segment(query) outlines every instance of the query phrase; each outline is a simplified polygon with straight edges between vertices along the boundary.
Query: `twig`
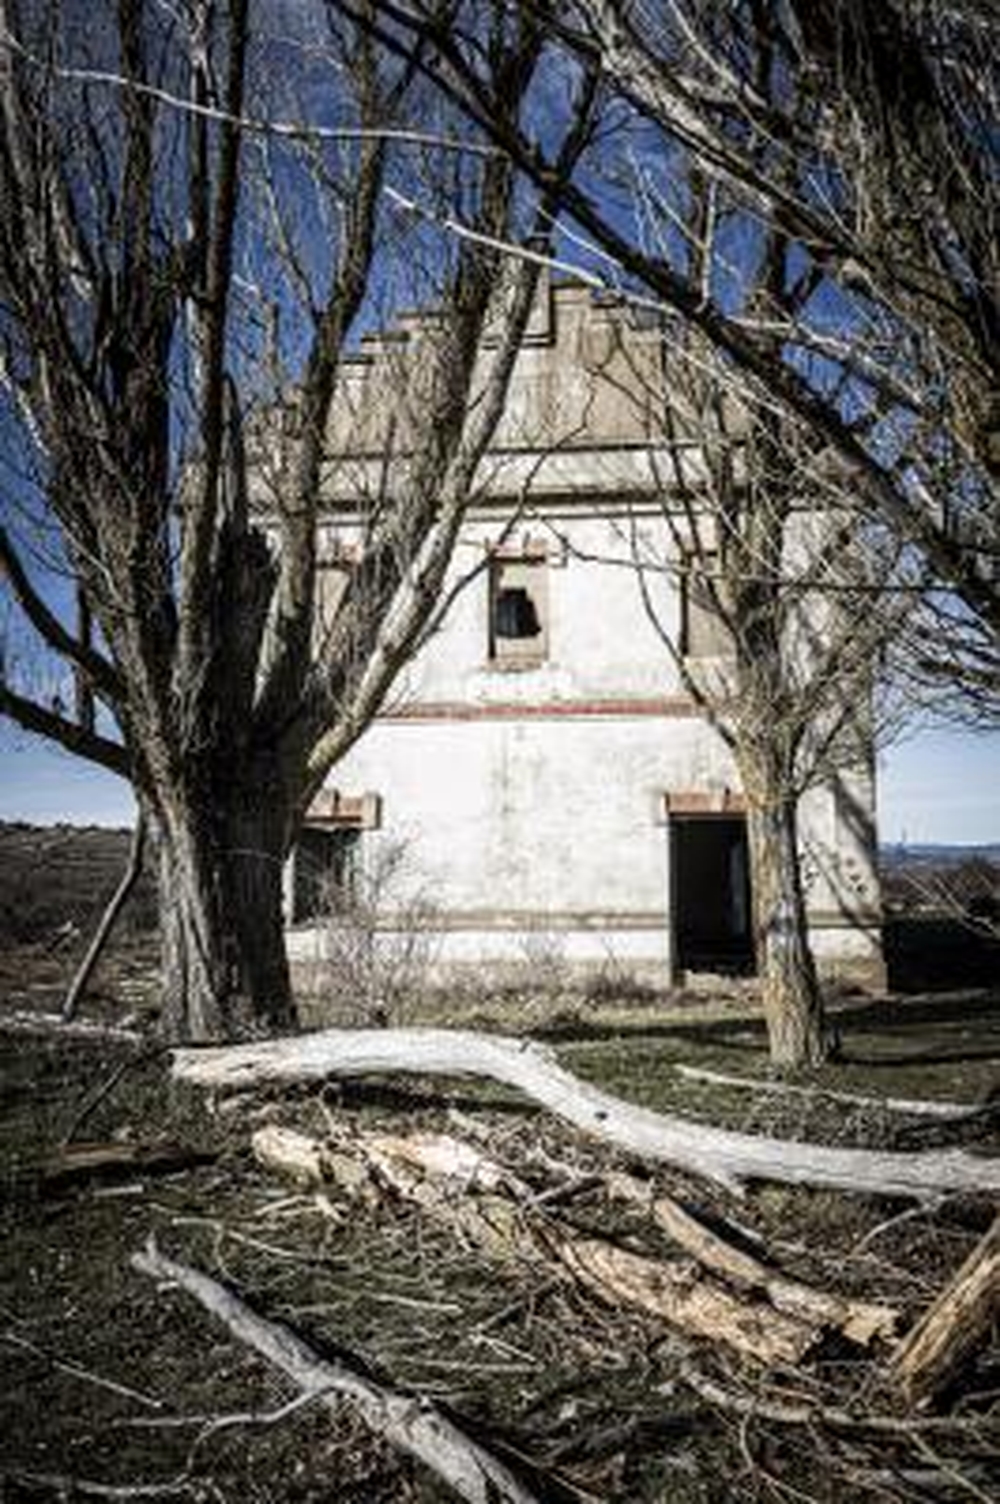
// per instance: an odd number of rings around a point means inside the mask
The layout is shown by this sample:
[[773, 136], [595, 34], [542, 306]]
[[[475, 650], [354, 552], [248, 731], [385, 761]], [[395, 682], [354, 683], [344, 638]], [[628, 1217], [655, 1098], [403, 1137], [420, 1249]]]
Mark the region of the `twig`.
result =
[[156, 1410], [164, 1409], [165, 1402], [128, 1386], [106, 1378], [77, 1364], [59, 1359], [30, 1341], [10, 1331], [0, 1333], [0, 1341], [29, 1353], [47, 1362], [56, 1369], [69, 1375]]
[[258, 1315], [233, 1292], [200, 1271], [162, 1255], [152, 1239], [144, 1251], [133, 1256], [132, 1267], [154, 1278], [176, 1284], [226, 1325], [234, 1337], [252, 1348], [310, 1394], [333, 1389], [353, 1402], [369, 1426], [396, 1447], [417, 1458], [471, 1504], [496, 1504], [503, 1499], [515, 1504], [537, 1504], [536, 1495], [495, 1455], [437, 1408], [415, 1396], [378, 1384], [342, 1360], [323, 1359], [289, 1328]]
[[124, 1058], [100, 1085], [86, 1098], [60, 1139], [60, 1146], [67, 1146], [75, 1136], [83, 1124], [103, 1101], [108, 1097], [128, 1071], [165, 1053], [165, 1046], [158, 1044], [137, 1055]]
[[961, 1418], [929, 1417], [904, 1418], [881, 1414], [855, 1414], [839, 1408], [812, 1404], [788, 1405], [765, 1400], [758, 1396], [735, 1393], [701, 1373], [689, 1362], [682, 1365], [681, 1376], [684, 1382], [707, 1403], [734, 1414], [755, 1416], [778, 1424], [802, 1426], [824, 1425], [832, 1429], [859, 1432], [868, 1431], [892, 1436], [907, 1437], [936, 1432], [976, 1433], [976, 1423]]
[[171, 1496], [193, 1493], [195, 1483], [184, 1475], [159, 1483], [124, 1485], [107, 1484], [70, 1475], [66, 1475], [17, 1470], [0, 1476], [14, 1482], [33, 1487], [41, 1486], [57, 1491], [61, 1498], [71, 1500], [79, 1494], [107, 1499], [126, 1500]]

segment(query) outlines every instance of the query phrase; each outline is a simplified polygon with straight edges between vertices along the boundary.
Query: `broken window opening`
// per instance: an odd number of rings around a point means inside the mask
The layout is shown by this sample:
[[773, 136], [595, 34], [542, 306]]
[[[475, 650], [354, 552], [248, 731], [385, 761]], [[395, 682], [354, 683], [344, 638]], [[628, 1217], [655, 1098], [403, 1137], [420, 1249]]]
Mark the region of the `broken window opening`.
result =
[[497, 557], [491, 560], [489, 590], [489, 659], [493, 666], [503, 668], [533, 667], [544, 661], [548, 654], [547, 586], [546, 562], [544, 558], [513, 558]]
[[525, 587], [505, 587], [498, 593], [495, 611], [495, 630], [498, 638], [527, 638], [539, 636], [542, 630], [535, 604]]

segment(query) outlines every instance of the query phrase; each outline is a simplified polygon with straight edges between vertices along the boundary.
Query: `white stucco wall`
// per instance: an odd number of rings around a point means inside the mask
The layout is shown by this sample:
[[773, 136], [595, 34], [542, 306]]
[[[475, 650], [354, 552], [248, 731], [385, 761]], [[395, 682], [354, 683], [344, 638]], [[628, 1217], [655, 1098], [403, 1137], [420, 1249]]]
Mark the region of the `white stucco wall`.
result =
[[[587, 291], [569, 287], [545, 305], [518, 360], [506, 413], [449, 571], [445, 594], [459, 587], [444, 623], [399, 678], [381, 715], [334, 771], [329, 783], [347, 797], [371, 791], [381, 797], [382, 827], [362, 835], [362, 859], [378, 865], [380, 848], [405, 843], [406, 875], [391, 898], [402, 907], [417, 891], [437, 906], [442, 960], [517, 961], [546, 935], [567, 960], [624, 963], [666, 981], [671, 977], [669, 826], [663, 796], [738, 793], [738, 778], [722, 740], [687, 701], [668, 650], [645, 610], [634, 567], [638, 557], [651, 565], [644, 577], [663, 634], [678, 641], [680, 606], [676, 540], [660, 509], [659, 485], [668, 470], [654, 446], [662, 427], [655, 397], [660, 352], [655, 337], [632, 329], [621, 310], [594, 305]], [[864, 768], [805, 794], [800, 811], [814, 948], [822, 963], [876, 961], [878, 891], [871, 860], [872, 780]], [[344, 435], [333, 437], [345, 452], [329, 466], [325, 548], [357, 538], [359, 498], [380, 480], [385, 405], [370, 400], [380, 369], [375, 355], [352, 373], [354, 403], [343, 406]], [[543, 663], [515, 669], [490, 661], [488, 557], [499, 546], [516, 558], [544, 555], [547, 651]], [[292, 931], [292, 956], [316, 955], [316, 934]], [[684, 453], [689, 475], [696, 476], [701, 459], [695, 444]], [[635, 401], [625, 391], [637, 371], [642, 379]], [[805, 548], [809, 525], [805, 524], [791, 544]], [[594, 382], [597, 368], [617, 379]]]

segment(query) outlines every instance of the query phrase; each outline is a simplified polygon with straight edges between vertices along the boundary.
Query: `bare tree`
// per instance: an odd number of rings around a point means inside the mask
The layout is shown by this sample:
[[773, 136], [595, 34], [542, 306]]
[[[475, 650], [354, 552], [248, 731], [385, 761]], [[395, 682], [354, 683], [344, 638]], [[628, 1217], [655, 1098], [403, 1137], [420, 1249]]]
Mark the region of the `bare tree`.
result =
[[[76, 710], [34, 697], [9, 664], [0, 681], [0, 711], [25, 727], [131, 780], [159, 835], [166, 1025], [173, 1036], [212, 1038], [232, 1030], [241, 997], [257, 1023], [279, 1028], [294, 1021], [281, 919], [281, 866], [300, 819], [327, 771], [372, 717], [434, 606], [478, 463], [497, 419], [534, 288], [530, 259], [498, 311], [499, 243], [532, 235], [556, 207], [557, 183], [585, 142], [586, 90], [564, 133], [563, 164], [541, 195], [516, 191], [512, 166], [424, 88], [413, 57], [378, 51], [368, 31], [317, 3], [291, 9], [259, 0], [163, 7], [137, 0], [94, 8], [26, 0], [1, 0], [0, 287], [4, 430], [20, 473], [5, 478], [0, 549], [6, 592], [33, 631], [82, 686]], [[407, 453], [390, 466], [376, 504], [359, 509], [361, 543], [329, 632], [316, 635], [317, 537], [330, 427], [343, 385], [343, 362], [382, 301], [412, 291], [417, 269], [440, 298], [433, 332], [421, 349]], [[536, 70], [543, 38], [533, 20], [489, 6], [481, 68], [513, 130]], [[384, 194], [390, 174], [417, 174], [439, 202], [458, 202], [477, 235], [459, 247], [429, 248], [424, 231], [393, 214]], [[85, 608], [70, 626], [45, 566], [68, 577]], [[265, 456], [281, 484], [261, 502], [257, 477]]]
[[[997, 150], [996, 21], [980, 0], [946, 4], [913, 0], [743, 0], [725, 8], [700, 0], [632, 4], [622, 0], [569, 0], [543, 13], [548, 32], [573, 65], [595, 69], [603, 87], [606, 123], [563, 198], [561, 250], [602, 280], [681, 314], [786, 411], [799, 417], [852, 467], [888, 522], [923, 555], [929, 580], [954, 594], [993, 644], [1000, 624], [997, 559], [1000, 470], [997, 393], [1000, 370], [1000, 198]], [[457, 23], [434, 38], [436, 79], [534, 181], [543, 183], [550, 168], [544, 149], [496, 120], [495, 101], [476, 66], [469, 27]], [[425, 0], [377, 0], [374, 27], [389, 47], [424, 22]], [[789, 248], [779, 297], [768, 283], [760, 235], [779, 232]], [[696, 255], [690, 237], [692, 195], [702, 204], [712, 254]], [[511, 0], [512, 6], [543, 14], [530, 0]]]
[[[783, 1067], [819, 1064], [829, 1046], [808, 927], [799, 804], [808, 789], [822, 785], [832, 792], [862, 845], [872, 845], [871, 813], [852, 792], [867, 783], [875, 740], [873, 689], [880, 654], [910, 610], [910, 591], [896, 586], [904, 569], [892, 539], [869, 518], [836, 456], [813, 440], [808, 430], [754, 400], [700, 341], [669, 342], [665, 413], [669, 441], [663, 479], [663, 514], [672, 557], [665, 561], [638, 547], [635, 554], [644, 601], [687, 690], [732, 752], [746, 802], [756, 957], [772, 1062]], [[657, 580], [664, 567], [672, 572], [686, 609], [668, 611]]]

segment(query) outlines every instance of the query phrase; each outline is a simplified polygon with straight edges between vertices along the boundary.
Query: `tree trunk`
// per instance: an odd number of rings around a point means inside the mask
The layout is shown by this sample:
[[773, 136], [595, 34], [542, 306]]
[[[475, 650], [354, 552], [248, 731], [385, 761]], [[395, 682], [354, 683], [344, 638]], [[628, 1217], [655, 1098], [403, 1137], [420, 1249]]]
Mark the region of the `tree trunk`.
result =
[[227, 965], [220, 915], [219, 897], [197, 835], [163, 821], [159, 832], [159, 898], [162, 958], [162, 999], [161, 1030], [169, 1040], [199, 1042], [229, 1038]]
[[235, 985], [249, 1012], [251, 1023], [273, 1032], [294, 1030], [296, 1022], [285, 943], [283, 904], [283, 880], [285, 813], [284, 800], [254, 792], [229, 820], [229, 837], [223, 857], [224, 912], [230, 929], [227, 938], [236, 972]]
[[756, 956], [772, 1064], [791, 1069], [820, 1065], [825, 1058], [826, 1044], [822, 1000], [809, 944], [805, 902], [797, 840], [796, 798], [780, 786], [779, 778], [747, 778], [748, 822]]
[[284, 938], [282, 905], [283, 803], [236, 785], [235, 777], [227, 791], [229, 808], [198, 815], [186, 801], [160, 821], [160, 902], [163, 961], [163, 1031], [170, 1040], [200, 1042], [225, 1039], [249, 1032], [289, 1030], [296, 1024]]

